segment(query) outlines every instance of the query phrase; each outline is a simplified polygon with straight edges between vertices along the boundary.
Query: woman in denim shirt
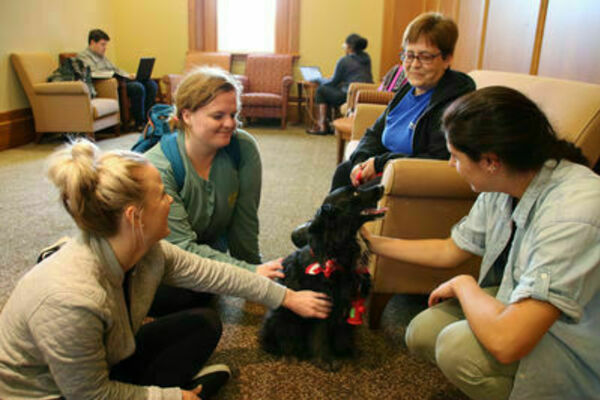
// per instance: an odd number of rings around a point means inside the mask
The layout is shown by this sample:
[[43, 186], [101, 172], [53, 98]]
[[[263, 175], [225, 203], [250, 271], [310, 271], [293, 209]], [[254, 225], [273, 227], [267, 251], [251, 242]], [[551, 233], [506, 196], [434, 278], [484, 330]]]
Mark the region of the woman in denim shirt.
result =
[[453, 103], [444, 114], [443, 123], [451, 164], [476, 192], [481, 192], [469, 214], [453, 227], [450, 238], [439, 240], [405, 240], [370, 236], [366, 231], [372, 252], [403, 261], [441, 268], [455, 267], [474, 255], [483, 256], [478, 282], [470, 275], [459, 275], [437, 287], [429, 296], [429, 308], [415, 317], [407, 327], [406, 342], [411, 351], [437, 364], [450, 381], [470, 397], [477, 399], [531, 399], [598, 398], [600, 391], [600, 225], [600, 178], [585, 166], [588, 162], [577, 147], [558, 138], [542, 111], [529, 99], [517, 91], [502, 87], [489, 87], [464, 96]]

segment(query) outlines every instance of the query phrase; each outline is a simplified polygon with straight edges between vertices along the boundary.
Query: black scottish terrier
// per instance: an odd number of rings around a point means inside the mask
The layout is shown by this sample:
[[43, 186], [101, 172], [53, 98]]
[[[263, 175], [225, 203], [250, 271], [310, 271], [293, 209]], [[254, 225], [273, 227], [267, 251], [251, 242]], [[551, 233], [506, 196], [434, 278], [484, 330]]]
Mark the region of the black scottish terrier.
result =
[[383, 193], [383, 186], [375, 186], [365, 189], [358, 189], [348, 186], [336, 190], [328, 195], [312, 220], [295, 230], [292, 235], [292, 240], [299, 249], [287, 257], [283, 262], [285, 277], [279, 282], [294, 290], [311, 290], [327, 294], [333, 303], [332, 311], [327, 319], [303, 318], [282, 307], [268, 313], [260, 334], [261, 345], [267, 351], [276, 355], [315, 360], [322, 369], [333, 370], [339, 368], [339, 359], [354, 355], [354, 326], [362, 323], [362, 314], [365, 300], [370, 291], [370, 277], [367, 267], [369, 253], [366, 244], [358, 232], [362, 224], [383, 216], [386, 210], [374, 208]]

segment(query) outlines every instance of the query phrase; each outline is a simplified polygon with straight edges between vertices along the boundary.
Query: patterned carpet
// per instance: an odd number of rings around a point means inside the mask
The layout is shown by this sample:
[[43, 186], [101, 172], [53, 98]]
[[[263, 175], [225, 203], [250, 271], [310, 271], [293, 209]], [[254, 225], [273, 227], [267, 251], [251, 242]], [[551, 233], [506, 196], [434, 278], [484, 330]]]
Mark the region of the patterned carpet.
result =
[[[339, 372], [326, 372], [307, 362], [276, 359], [258, 348], [257, 335], [265, 311], [263, 306], [224, 296], [218, 303], [224, 325], [223, 337], [210, 362], [226, 362], [234, 371], [234, 378], [219, 394], [219, 399], [380, 399], [466, 399], [435, 367], [409, 355], [404, 344], [403, 335], [408, 321], [426, 305], [423, 296], [394, 296], [382, 317], [382, 329], [373, 331], [364, 326], [357, 327], [357, 358], [344, 364]], [[335, 165], [335, 139], [331, 136], [308, 136], [301, 127], [291, 126], [284, 131], [271, 127], [252, 126], [246, 129], [258, 139], [263, 163], [263, 188], [260, 212], [261, 232], [260, 241], [265, 261], [286, 255], [295, 249], [288, 238], [292, 229], [312, 216], [327, 192]], [[32, 144], [0, 152], [0, 218], [3, 239], [0, 243], [0, 308], [4, 304], [17, 279], [32, 266], [40, 249], [62, 236], [75, 234], [74, 224], [59, 204], [56, 192], [43, 176], [44, 161], [48, 154], [62, 142], [58, 138], [38, 145]], [[115, 138], [102, 139], [97, 143], [102, 149], [130, 148], [137, 138], [134, 133]]]

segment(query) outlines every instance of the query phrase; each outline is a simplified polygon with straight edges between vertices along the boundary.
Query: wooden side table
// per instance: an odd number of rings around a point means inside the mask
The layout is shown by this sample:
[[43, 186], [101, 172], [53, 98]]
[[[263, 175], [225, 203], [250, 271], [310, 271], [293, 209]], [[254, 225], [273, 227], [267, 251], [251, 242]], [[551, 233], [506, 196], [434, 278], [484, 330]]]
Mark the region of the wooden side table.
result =
[[313, 82], [307, 81], [297, 81], [298, 103], [298, 114], [299, 122], [303, 121], [304, 117], [303, 112], [303, 103], [308, 112], [309, 119], [308, 123], [308, 127], [312, 126], [314, 122], [314, 100], [317, 87], [318, 89], [318, 84]]

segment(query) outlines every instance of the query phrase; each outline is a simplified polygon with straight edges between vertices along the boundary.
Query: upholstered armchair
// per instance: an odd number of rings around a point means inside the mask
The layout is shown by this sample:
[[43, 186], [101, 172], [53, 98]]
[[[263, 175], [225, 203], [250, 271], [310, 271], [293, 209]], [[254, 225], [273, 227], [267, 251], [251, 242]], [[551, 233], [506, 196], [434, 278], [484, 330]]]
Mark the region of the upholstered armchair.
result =
[[384, 105], [383, 110], [394, 96], [394, 92], [377, 91], [378, 84], [362, 83], [351, 83], [349, 87], [346, 103], [341, 106], [341, 111], [344, 116], [336, 119], [332, 123], [337, 142], [337, 164], [343, 161], [346, 144], [352, 138], [352, 134], [356, 109], [359, 104], [369, 104]]
[[[388, 207], [388, 211], [383, 219], [370, 226], [372, 232], [378, 235], [406, 238], [444, 238], [449, 236], [451, 226], [467, 214], [476, 196], [446, 161], [415, 159], [398, 159], [389, 162], [385, 167], [382, 182], [385, 187], [385, 193], [379, 205]], [[496, 85], [511, 87], [522, 92], [536, 102], [548, 116], [559, 136], [574, 143], [581, 148], [592, 166], [600, 159], [600, 85], [521, 74], [496, 71], [478, 70], [469, 74], [475, 81], [478, 88]], [[429, 293], [439, 284], [460, 273], [478, 274], [479, 260], [473, 260], [455, 269], [439, 269], [398, 262], [374, 255], [369, 266], [373, 281], [369, 312], [370, 328], [378, 328], [383, 310], [394, 293]], [[359, 104], [355, 122], [369, 126], [376, 117], [373, 112], [370, 121], [361, 121]]]
[[221, 52], [212, 52], [190, 51], [186, 54], [183, 74], [168, 74], [163, 76], [162, 81], [165, 84], [166, 102], [170, 104], [174, 101], [174, 97], [175, 91], [184, 74], [197, 66], [214, 66], [219, 67], [227, 71], [231, 70], [232, 57], [231, 53]]
[[19, 77], [32, 108], [35, 126], [36, 142], [40, 140], [45, 132], [83, 132], [93, 140], [96, 131], [112, 126], [119, 127], [120, 118], [116, 79], [111, 79], [94, 82], [98, 97], [91, 99], [88, 89], [84, 82], [79, 81], [59, 82], [46, 82], [47, 77], [58, 67], [58, 59], [47, 53], [16, 53], [11, 55], [10, 59]]
[[268, 117], [281, 118], [281, 128], [286, 129], [288, 99], [290, 88], [293, 82], [292, 73], [292, 55], [284, 54], [249, 54], [247, 57], [245, 75], [238, 76], [244, 87], [242, 98], [242, 106], [241, 115], [246, 118], [253, 117]]

